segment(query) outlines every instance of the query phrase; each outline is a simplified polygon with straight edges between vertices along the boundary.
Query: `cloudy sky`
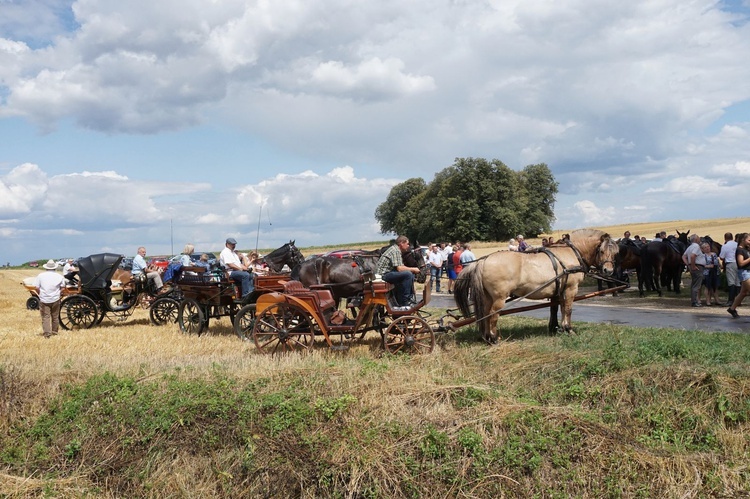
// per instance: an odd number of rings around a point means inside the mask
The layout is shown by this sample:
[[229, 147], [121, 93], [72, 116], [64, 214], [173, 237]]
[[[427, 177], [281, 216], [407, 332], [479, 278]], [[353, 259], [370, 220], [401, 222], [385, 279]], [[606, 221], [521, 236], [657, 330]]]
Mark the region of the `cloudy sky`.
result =
[[202, 249], [220, 249], [227, 235], [238, 239], [240, 248], [276, 247], [293, 238], [301, 246], [384, 240], [372, 213], [394, 184], [415, 176], [429, 181], [458, 157], [498, 158], [513, 169], [544, 162], [559, 182], [555, 228], [568, 229], [623, 222], [746, 216], [750, 181], [750, 0], [567, 0], [415, 0], [411, 1], [291, 0], [0, 0], [0, 263], [113, 251], [133, 255], [138, 245], [146, 245], [150, 254], [178, 253], [187, 241]]

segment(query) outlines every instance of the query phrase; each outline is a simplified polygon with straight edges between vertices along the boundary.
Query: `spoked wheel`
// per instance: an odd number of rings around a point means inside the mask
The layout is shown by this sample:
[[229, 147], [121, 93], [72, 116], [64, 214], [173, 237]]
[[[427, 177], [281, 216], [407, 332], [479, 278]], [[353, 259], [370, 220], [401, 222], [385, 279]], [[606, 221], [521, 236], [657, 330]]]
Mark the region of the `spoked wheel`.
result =
[[238, 311], [233, 321], [234, 330], [241, 340], [246, 341], [251, 340], [255, 320], [256, 304], [252, 304], [246, 305]]
[[62, 300], [59, 314], [60, 324], [65, 330], [84, 329], [92, 327], [97, 321], [98, 315], [96, 303], [90, 298], [84, 295], [72, 295]]
[[158, 326], [166, 324], [173, 324], [178, 321], [179, 303], [176, 299], [169, 297], [162, 297], [154, 301], [151, 306], [149, 312], [149, 316], [151, 324]]
[[253, 329], [253, 339], [258, 350], [267, 354], [283, 354], [298, 351], [304, 352], [309, 351], [314, 341], [314, 334], [312, 322], [307, 312], [299, 307], [286, 303], [275, 303], [263, 310], [257, 317]]
[[26, 308], [29, 310], [38, 310], [39, 308], [39, 298], [34, 296], [31, 297], [26, 300]]
[[198, 303], [193, 299], [188, 298], [181, 302], [179, 306], [178, 317], [178, 321], [180, 329], [183, 333], [200, 335], [203, 332], [206, 322], [203, 311]]
[[429, 325], [422, 318], [415, 316], [403, 316], [394, 320], [386, 330], [383, 339], [385, 348], [389, 353], [394, 354], [402, 352], [412, 354], [423, 354], [432, 352], [435, 344], [435, 338], [434, 333]]

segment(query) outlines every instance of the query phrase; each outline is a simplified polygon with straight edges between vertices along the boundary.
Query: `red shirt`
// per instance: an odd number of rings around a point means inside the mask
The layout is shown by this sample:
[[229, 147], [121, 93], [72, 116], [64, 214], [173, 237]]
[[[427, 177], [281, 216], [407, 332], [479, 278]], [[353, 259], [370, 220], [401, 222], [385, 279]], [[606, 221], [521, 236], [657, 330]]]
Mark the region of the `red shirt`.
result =
[[458, 274], [462, 271], [463, 267], [461, 263], [460, 262], [460, 257], [463, 251], [459, 249], [459, 251], [454, 252], [453, 257], [454, 270], [456, 274]]

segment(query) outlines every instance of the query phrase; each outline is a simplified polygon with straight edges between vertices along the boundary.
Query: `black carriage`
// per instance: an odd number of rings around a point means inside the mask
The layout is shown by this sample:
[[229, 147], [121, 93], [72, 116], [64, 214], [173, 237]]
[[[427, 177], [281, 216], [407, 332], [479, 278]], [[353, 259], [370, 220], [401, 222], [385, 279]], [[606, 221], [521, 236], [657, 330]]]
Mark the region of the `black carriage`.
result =
[[179, 302], [179, 291], [174, 289], [168, 293], [159, 295], [145, 276], [138, 276], [127, 283], [113, 282], [113, 277], [123, 257], [117, 254], [101, 253], [82, 258], [78, 262], [79, 271], [78, 276], [80, 282], [77, 292], [62, 299], [60, 313], [60, 324], [65, 329], [86, 329], [101, 323], [106, 316], [116, 320], [123, 321], [129, 317], [139, 303], [149, 304], [150, 321], [154, 324], [159, 325], [176, 321]]

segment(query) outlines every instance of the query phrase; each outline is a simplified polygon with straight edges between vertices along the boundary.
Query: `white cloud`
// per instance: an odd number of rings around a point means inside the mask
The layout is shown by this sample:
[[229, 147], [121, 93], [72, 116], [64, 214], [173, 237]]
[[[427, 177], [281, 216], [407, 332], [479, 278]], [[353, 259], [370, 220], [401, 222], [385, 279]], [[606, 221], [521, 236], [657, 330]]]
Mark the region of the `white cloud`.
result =
[[27, 214], [43, 201], [48, 188], [48, 180], [46, 174], [40, 170], [37, 165], [26, 163], [11, 170], [8, 175], [0, 178], [0, 220]]
[[728, 191], [726, 181], [719, 179], [710, 179], [699, 176], [687, 176], [670, 180], [664, 186], [660, 187], [649, 188], [645, 191], [647, 194], [656, 193], [666, 193], [704, 196]]
[[616, 213], [616, 209], [612, 206], [600, 208], [590, 200], [582, 200], [575, 203], [574, 207], [579, 213], [582, 218], [582, 226], [606, 225], [612, 223], [615, 219]]

